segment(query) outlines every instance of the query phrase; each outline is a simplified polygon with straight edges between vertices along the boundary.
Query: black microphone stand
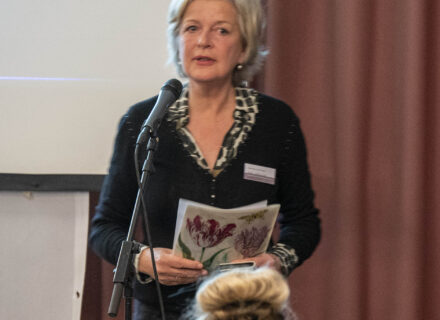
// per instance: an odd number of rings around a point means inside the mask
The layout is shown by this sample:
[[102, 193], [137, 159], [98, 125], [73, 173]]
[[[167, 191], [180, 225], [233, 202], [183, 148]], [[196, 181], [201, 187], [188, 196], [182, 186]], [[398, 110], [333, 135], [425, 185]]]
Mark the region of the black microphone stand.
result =
[[[145, 228], [152, 261], [153, 271], [155, 275], [157, 291], [159, 299], [162, 320], [165, 320], [165, 315], [163, 301], [155, 263], [153, 247], [151, 240], [148, 218], [145, 204], [143, 199], [144, 191], [143, 191], [149, 177], [154, 172], [153, 161], [154, 154], [158, 144], [157, 129], [149, 132], [146, 158], [143, 167], [137, 195], [127, 236], [126, 240], [122, 243], [113, 281], [114, 285], [111, 299], [108, 311], [109, 317], [116, 317], [122, 297], [122, 292], [124, 292], [125, 304], [125, 320], [131, 320], [132, 290], [132, 281], [134, 273], [134, 255], [140, 252], [140, 244], [133, 240], [135, 228], [141, 203], [143, 208]], [[139, 147], [137, 143], [136, 149]]]

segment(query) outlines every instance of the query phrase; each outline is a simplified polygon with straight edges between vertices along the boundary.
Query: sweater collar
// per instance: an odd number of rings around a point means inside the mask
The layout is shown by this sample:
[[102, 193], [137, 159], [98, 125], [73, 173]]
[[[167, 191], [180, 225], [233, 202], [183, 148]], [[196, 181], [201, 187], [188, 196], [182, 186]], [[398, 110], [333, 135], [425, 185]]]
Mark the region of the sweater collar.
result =
[[[258, 112], [257, 96], [258, 92], [251, 88], [235, 87], [236, 105], [233, 115], [234, 121], [242, 123], [247, 122], [249, 118], [253, 118]], [[174, 122], [177, 130], [186, 127], [189, 122], [189, 89], [185, 86], [178, 100], [169, 107], [168, 112], [167, 121]]]

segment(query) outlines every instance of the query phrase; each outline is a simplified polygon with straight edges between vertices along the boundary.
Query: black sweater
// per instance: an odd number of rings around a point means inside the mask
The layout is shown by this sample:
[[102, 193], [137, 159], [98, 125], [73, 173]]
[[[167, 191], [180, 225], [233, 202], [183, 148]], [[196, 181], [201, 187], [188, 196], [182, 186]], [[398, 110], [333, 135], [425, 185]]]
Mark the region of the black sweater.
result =
[[[222, 208], [234, 208], [254, 203], [263, 200], [268, 200], [268, 204], [280, 203], [280, 233], [279, 242], [294, 248], [299, 260], [298, 265], [310, 256], [320, 240], [320, 221], [318, 217], [318, 211], [314, 206], [314, 194], [311, 187], [304, 140], [299, 124], [299, 120], [288, 105], [271, 97], [259, 94], [258, 99], [259, 111], [256, 122], [244, 143], [239, 146], [238, 154], [215, 179], [207, 170], [201, 168], [184, 147], [174, 128], [174, 123], [163, 120], [159, 132], [159, 145], [154, 157], [154, 164], [156, 171], [150, 178], [146, 187], [145, 196], [149, 218], [153, 246], [171, 248], [173, 240], [178, 201], [182, 198]], [[105, 179], [96, 213], [92, 221], [90, 235], [90, 243], [95, 252], [111, 263], [116, 264], [121, 243], [126, 237], [136, 196], [138, 190], [134, 166], [134, 150], [136, 139], [143, 121], [154, 106], [157, 96], [138, 103], [130, 108], [120, 121], [109, 172]], [[276, 169], [276, 180], [274, 185], [243, 179], [244, 163], [253, 164]], [[154, 283], [143, 285], [136, 283], [135, 290], [135, 297], [157, 307], [156, 289]], [[161, 286], [166, 306], [172, 309], [180, 299], [168, 299], [167, 296], [177, 290], [180, 286]]]

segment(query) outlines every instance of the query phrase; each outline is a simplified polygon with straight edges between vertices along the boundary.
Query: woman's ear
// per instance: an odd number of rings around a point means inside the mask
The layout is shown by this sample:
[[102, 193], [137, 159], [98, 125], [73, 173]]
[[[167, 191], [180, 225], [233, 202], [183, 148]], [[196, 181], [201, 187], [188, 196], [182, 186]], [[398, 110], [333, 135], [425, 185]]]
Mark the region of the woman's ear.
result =
[[239, 64], [243, 65], [246, 64], [247, 59], [246, 54], [247, 56], [246, 51], [244, 48], [240, 54], [238, 61], [238, 65]]

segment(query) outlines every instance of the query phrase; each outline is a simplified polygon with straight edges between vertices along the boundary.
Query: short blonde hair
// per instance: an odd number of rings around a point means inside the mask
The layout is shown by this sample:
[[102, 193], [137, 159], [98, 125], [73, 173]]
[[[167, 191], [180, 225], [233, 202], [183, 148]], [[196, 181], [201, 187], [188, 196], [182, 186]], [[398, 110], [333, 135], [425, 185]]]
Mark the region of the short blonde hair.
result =
[[[193, 317], [200, 320], [253, 319], [276, 320], [283, 319], [286, 314], [287, 304], [290, 291], [287, 282], [279, 272], [265, 267], [255, 270], [242, 270], [238, 269], [219, 274], [201, 284], [196, 295], [196, 305], [193, 311]], [[294, 319], [294, 314], [290, 313], [290, 319]]]
[[[260, 0], [229, 0], [235, 7], [237, 11], [238, 19], [243, 46], [245, 50], [245, 61], [241, 70], [234, 70], [233, 79], [233, 84], [237, 86], [241, 85], [245, 82], [252, 80], [253, 76], [260, 70], [268, 53], [263, 43], [264, 33], [266, 23], [262, 6]], [[180, 76], [186, 77], [180, 61], [178, 38], [183, 17], [188, 6], [193, 0], [172, 0], [168, 13], [168, 42], [169, 60], [174, 63]]]

